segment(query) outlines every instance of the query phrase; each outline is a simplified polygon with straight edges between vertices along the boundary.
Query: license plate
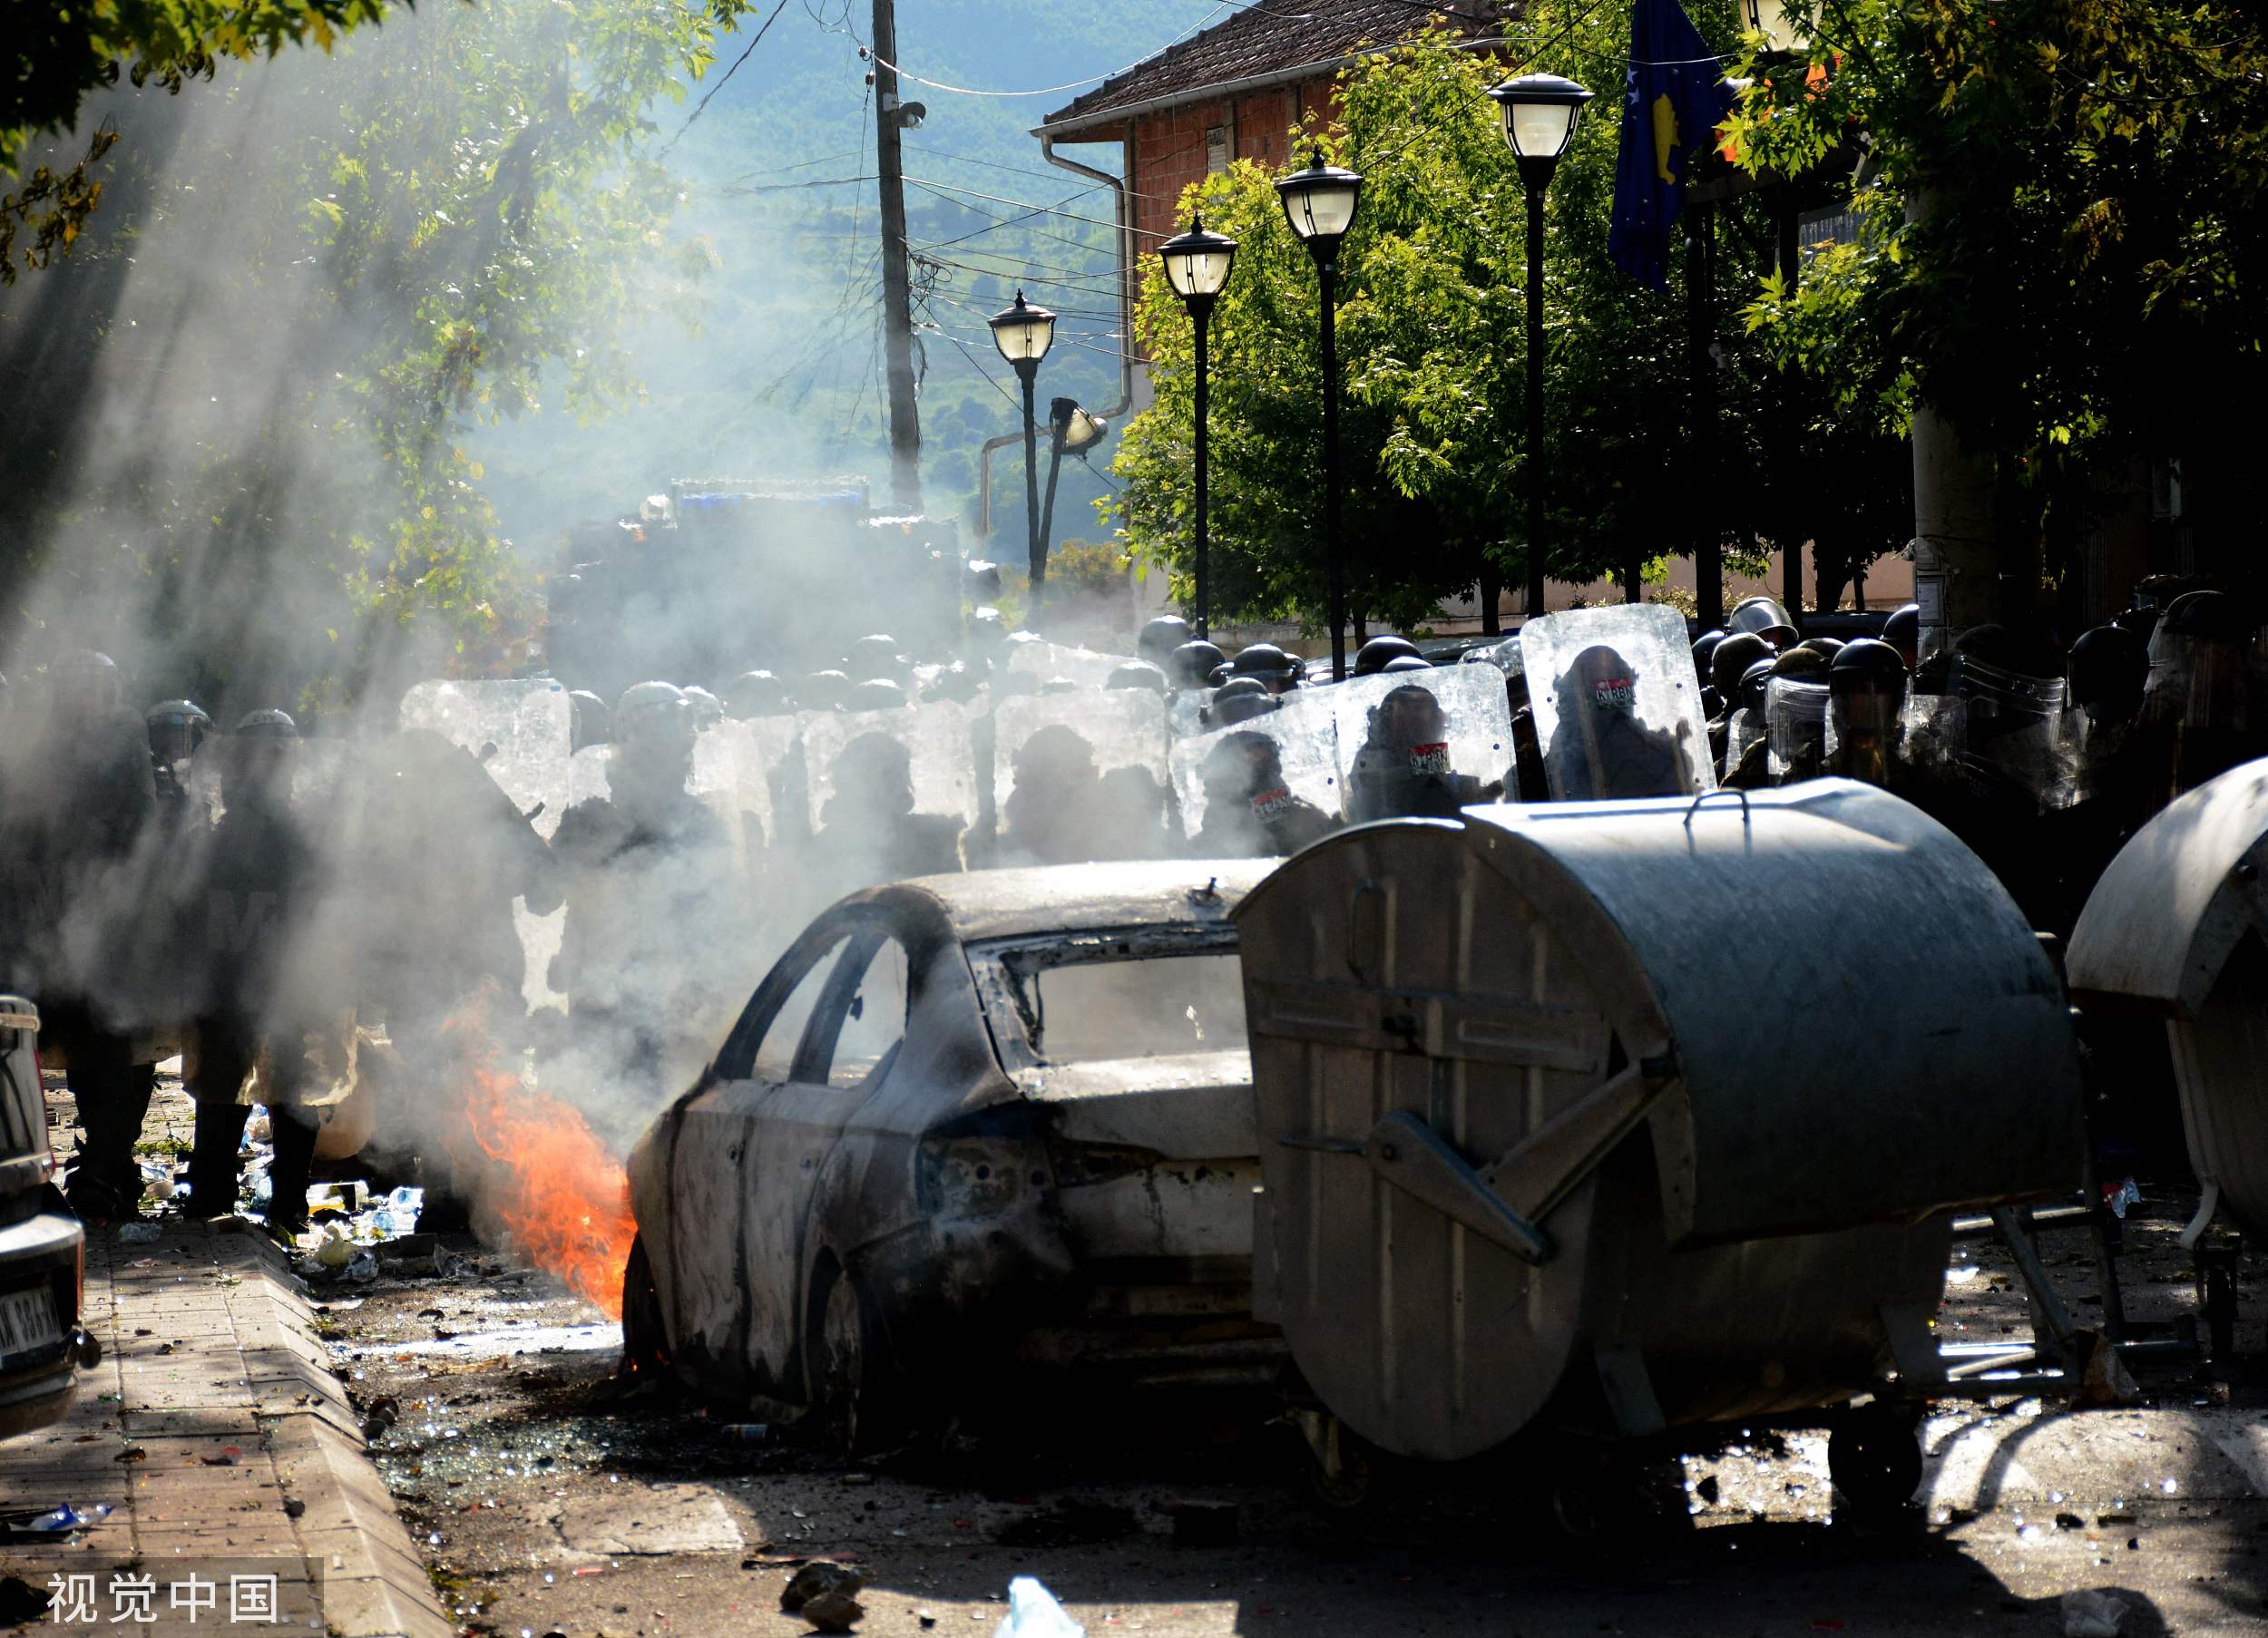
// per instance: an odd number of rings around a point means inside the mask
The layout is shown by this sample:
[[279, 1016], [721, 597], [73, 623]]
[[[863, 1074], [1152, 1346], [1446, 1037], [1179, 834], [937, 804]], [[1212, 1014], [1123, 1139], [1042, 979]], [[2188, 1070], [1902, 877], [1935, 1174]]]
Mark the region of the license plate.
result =
[[50, 1293], [44, 1288], [0, 1293], [0, 1360], [10, 1355], [34, 1352], [54, 1347], [64, 1341]]

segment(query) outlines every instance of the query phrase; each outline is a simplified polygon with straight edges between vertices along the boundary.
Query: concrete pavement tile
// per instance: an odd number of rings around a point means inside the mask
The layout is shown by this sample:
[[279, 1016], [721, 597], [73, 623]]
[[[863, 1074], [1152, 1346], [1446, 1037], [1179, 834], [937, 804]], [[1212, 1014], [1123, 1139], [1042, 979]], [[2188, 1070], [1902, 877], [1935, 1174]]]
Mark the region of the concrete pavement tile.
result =
[[327, 1630], [342, 1638], [455, 1638], [455, 1628], [428, 1596], [421, 1600], [409, 1595], [386, 1577], [327, 1577], [323, 1584], [323, 1616]]

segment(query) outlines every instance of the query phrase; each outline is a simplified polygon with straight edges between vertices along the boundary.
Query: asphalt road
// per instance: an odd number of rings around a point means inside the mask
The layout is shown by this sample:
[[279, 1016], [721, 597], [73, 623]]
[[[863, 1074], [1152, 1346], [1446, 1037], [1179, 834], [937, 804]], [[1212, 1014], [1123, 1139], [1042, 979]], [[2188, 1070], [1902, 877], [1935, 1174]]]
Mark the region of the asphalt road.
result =
[[[2247, 1263], [2234, 1364], [2165, 1359], [2141, 1370], [2141, 1406], [2073, 1413], [2034, 1399], [1947, 1406], [1925, 1428], [1930, 1476], [1909, 1528], [1871, 1533], [1833, 1519], [1821, 1437], [1756, 1438], [1684, 1465], [1686, 1516], [1572, 1544], [1549, 1514], [1549, 1473], [1506, 1459], [1485, 1472], [1411, 1474], [1365, 1512], [1335, 1516], [1307, 1498], [1288, 1433], [1226, 1417], [1166, 1421], [1098, 1403], [1070, 1422], [1023, 1428], [866, 1467], [850, 1467], [709, 1419], [676, 1389], [626, 1390], [613, 1379], [615, 1332], [540, 1276], [484, 1253], [444, 1277], [341, 1289], [324, 1318], [357, 1401], [395, 1423], [375, 1440], [381, 1467], [445, 1597], [467, 1631], [518, 1637], [804, 1633], [778, 1599], [797, 1564], [816, 1556], [854, 1563], [868, 1578], [858, 1632], [897, 1638], [994, 1631], [1012, 1575], [1038, 1575], [1090, 1633], [2066, 1633], [2066, 1594], [2108, 1590], [2121, 1633], [2268, 1632], [2268, 1336]], [[2141, 1208], [2124, 1264], [2128, 1309], [2139, 1320], [2170, 1321], [2192, 1304], [2187, 1261], [2172, 1242], [2187, 1202], [2173, 1198]], [[2027, 1330], [2022, 1294], [1996, 1254], [1959, 1257], [1941, 1324], [1952, 1339], [1990, 1340]], [[2083, 1320], [2093, 1279], [2081, 1241], [2065, 1240], [2049, 1259]], [[1177, 1537], [1177, 1516], [1234, 1523], [1234, 1543], [1193, 1545]]]

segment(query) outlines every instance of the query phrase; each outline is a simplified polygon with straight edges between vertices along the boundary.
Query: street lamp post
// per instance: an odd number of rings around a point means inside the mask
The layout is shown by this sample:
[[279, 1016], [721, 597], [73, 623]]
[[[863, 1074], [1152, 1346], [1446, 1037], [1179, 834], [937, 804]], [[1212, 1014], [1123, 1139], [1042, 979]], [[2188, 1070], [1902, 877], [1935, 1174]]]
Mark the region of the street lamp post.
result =
[[989, 320], [996, 347], [1015, 370], [1022, 383], [1027, 496], [1030, 600], [1029, 620], [1036, 626], [1043, 598], [1045, 558], [1041, 529], [1037, 467], [1034, 384], [1037, 368], [1051, 346], [1056, 315], [1046, 308], [1028, 306], [1020, 288], [1012, 305]]
[[1356, 213], [1363, 178], [1352, 171], [1326, 165], [1318, 148], [1307, 167], [1278, 180], [1276, 186], [1288, 224], [1306, 246], [1315, 264], [1319, 278], [1325, 458], [1325, 557], [1334, 678], [1342, 680], [1346, 675], [1344, 646], [1345, 603], [1344, 563], [1340, 536], [1341, 498], [1338, 473], [1338, 374], [1335, 346], [1335, 288], [1337, 251]]
[[[1765, 57], [1784, 67], [1791, 67], [1805, 38], [1816, 30], [1819, 6], [1816, 0], [1739, 0], [1739, 15], [1745, 29], [1762, 38]], [[1796, 178], [1785, 177], [1774, 188], [1774, 264], [1785, 297], [1794, 294], [1800, 273], [1798, 197]], [[1784, 507], [1778, 531], [1787, 537], [1784, 551], [1784, 603], [1801, 631], [1804, 603], [1801, 571], [1803, 527], [1792, 518], [1793, 509]], [[1796, 414], [1784, 394], [1782, 405], [1784, 461], [1795, 462]]]
[[1201, 216], [1194, 216], [1190, 230], [1165, 241], [1158, 250], [1168, 283], [1190, 312], [1194, 331], [1194, 379], [1195, 635], [1199, 640], [1209, 637], [1208, 426], [1208, 337], [1210, 312], [1229, 275], [1237, 240], [1205, 229]]
[[1039, 546], [1036, 561], [1043, 563], [1050, 549], [1053, 512], [1061, 462], [1065, 453], [1080, 453], [1100, 442], [1108, 431], [1108, 421], [1094, 415], [1068, 397], [1057, 397], [1051, 401], [1050, 415], [1051, 459], [1045, 498], [1041, 508]]
[[1594, 94], [1576, 82], [1556, 75], [1532, 73], [1494, 86], [1489, 94], [1500, 103], [1505, 141], [1517, 160], [1527, 203], [1526, 289], [1527, 510], [1528, 513], [1526, 618], [1533, 619], [1545, 613], [1545, 567], [1543, 485], [1543, 398], [1544, 200], [1549, 180], [1576, 129], [1583, 107]]

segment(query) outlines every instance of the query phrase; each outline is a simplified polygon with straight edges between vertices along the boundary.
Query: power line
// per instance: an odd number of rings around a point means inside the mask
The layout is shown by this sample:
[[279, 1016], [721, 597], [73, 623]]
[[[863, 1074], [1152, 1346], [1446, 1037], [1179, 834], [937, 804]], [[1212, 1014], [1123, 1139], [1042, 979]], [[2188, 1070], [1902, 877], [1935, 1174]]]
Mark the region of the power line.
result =
[[748, 58], [786, 8], [787, 0], [781, 1], [763, 24], [739, 56], [719, 81], [704, 96], [675, 136], [663, 147], [657, 158], [665, 157], [698, 120], [714, 97]]

